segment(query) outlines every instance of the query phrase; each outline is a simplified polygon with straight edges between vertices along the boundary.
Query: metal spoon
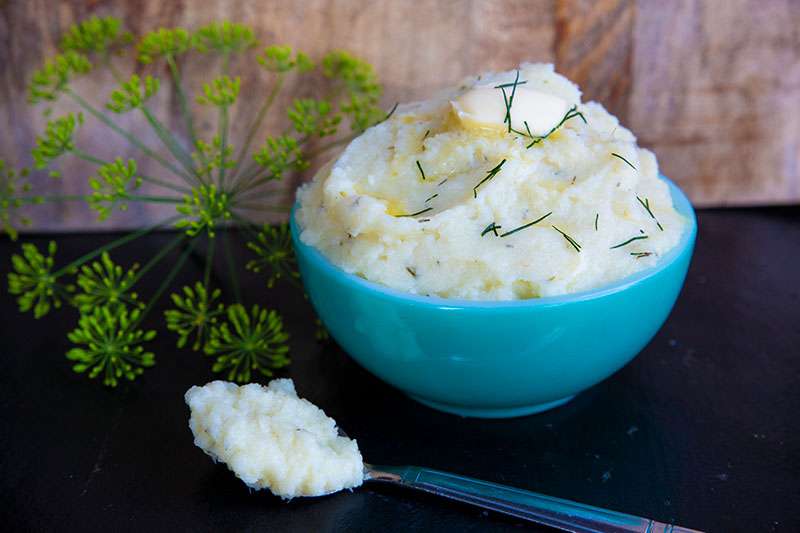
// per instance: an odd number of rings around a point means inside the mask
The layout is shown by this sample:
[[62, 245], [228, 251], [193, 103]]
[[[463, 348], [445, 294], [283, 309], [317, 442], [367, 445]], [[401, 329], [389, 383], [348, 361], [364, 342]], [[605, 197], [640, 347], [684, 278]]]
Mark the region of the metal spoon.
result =
[[524, 490], [425, 468], [412, 466], [378, 466], [365, 464], [365, 481], [386, 483], [411, 488], [516, 517], [520, 519], [574, 533], [703, 533], [698, 530], [689, 529], [644, 518], [539, 494]]

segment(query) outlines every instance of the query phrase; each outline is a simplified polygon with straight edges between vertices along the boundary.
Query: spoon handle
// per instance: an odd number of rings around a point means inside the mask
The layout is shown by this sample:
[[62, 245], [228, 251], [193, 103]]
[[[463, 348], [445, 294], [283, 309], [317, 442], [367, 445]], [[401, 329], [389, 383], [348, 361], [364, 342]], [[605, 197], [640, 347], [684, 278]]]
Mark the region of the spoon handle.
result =
[[528, 521], [575, 533], [703, 533], [696, 530], [666, 524], [648, 519], [539, 494], [515, 488], [425, 468], [410, 466], [399, 467], [385, 466], [370, 466], [367, 475], [366, 480], [390, 483], [423, 491], [519, 518]]

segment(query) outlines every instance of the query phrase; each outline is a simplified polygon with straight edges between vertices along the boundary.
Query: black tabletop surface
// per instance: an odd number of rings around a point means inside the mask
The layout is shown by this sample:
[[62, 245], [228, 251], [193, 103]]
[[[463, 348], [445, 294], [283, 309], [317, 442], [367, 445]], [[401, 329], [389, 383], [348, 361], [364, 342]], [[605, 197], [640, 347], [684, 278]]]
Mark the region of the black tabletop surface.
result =
[[[260, 277], [247, 277], [245, 289], [250, 298], [281, 309], [292, 336], [292, 366], [277, 375], [294, 378], [299, 393], [320, 406], [357, 440], [366, 460], [378, 463], [423, 465], [713, 532], [800, 531], [800, 208], [700, 211], [698, 244], [686, 284], [673, 312], [658, 335], [631, 364], [565, 406], [543, 414], [508, 420], [464, 419], [425, 408], [365, 372], [333, 343], [317, 344], [310, 309], [298, 290], [288, 287], [267, 292]], [[504, 531], [527, 527], [517, 521], [409, 491], [374, 485], [322, 498], [284, 502], [264, 492], [251, 492], [222, 465], [215, 465], [193, 445], [183, 395], [188, 387], [215, 379], [206, 357], [174, 347], [175, 337], [164, 331], [153, 343], [158, 363], [136, 382], [111, 390], [72, 371], [64, 355], [69, 346], [65, 336], [76, 318], [70, 309], [39, 320], [19, 313], [4, 287], [0, 299], [0, 361], [0, 522], [9, 530], [149, 531], [154, 530], [387, 531]], [[122, 263], [149, 258], [171, 236], [160, 234], [141, 239], [114, 256]], [[108, 235], [59, 236], [61, 258], [74, 257], [112, 239]], [[0, 239], [0, 272], [4, 278], [15, 243]], [[192, 282], [200, 276], [200, 263], [187, 267], [178, 282]], [[146, 278], [142, 293], [154, 290], [159, 280]]]

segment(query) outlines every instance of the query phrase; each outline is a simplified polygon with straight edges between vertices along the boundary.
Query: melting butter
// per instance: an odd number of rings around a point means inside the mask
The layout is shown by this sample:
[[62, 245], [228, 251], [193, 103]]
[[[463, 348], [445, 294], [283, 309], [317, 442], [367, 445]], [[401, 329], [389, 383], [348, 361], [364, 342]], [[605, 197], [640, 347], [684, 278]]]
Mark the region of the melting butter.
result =
[[[568, 102], [557, 96], [517, 85], [510, 111], [512, 128], [522, 132], [526, 131], [526, 122], [531, 134], [538, 136], [546, 135], [562, 120], [569, 108]], [[449, 103], [464, 127], [496, 130], [503, 130], [507, 128], [505, 120], [507, 110], [502, 90], [494, 87], [486, 86], [473, 88]], [[506, 87], [506, 95], [510, 99], [512, 90]]]

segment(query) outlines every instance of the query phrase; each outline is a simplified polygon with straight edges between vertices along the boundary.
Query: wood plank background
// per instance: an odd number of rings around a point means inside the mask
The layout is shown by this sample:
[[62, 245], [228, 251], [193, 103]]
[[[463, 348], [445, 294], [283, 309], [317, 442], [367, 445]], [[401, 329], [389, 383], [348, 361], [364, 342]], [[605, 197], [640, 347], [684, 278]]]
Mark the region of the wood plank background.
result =
[[[656, 150], [663, 172], [677, 181], [700, 207], [800, 203], [800, 2], [793, 0], [347, 0], [190, 0], [86, 1], [0, 0], [0, 155], [26, 165], [34, 137], [43, 127], [42, 115], [25, 103], [26, 84], [32, 72], [54, 48], [66, 26], [89, 16], [112, 14], [122, 18], [130, 30], [141, 33], [163, 26], [181, 25], [192, 29], [214, 20], [231, 20], [252, 25], [263, 43], [289, 43], [317, 58], [332, 48], [345, 48], [373, 63], [385, 85], [385, 104], [422, 97], [469, 74], [489, 69], [509, 69], [524, 61], [548, 61], [582, 86], [586, 99], [600, 100], [638, 135], [641, 144]], [[77, 205], [37, 209], [33, 227], [40, 229], [95, 228], [94, 214]], [[269, 86], [269, 75], [243, 62], [243, 96], [235, 123], [242, 124]], [[90, 123], [82, 129], [78, 143], [108, 157], [137, 155]], [[48, 186], [68, 192], [83, 190], [91, 168], [77, 161], [63, 164], [65, 178]], [[138, 225], [164, 212], [156, 208], [132, 206], [129, 212], [104, 223], [102, 227]], [[97, 102], [103, 102], [113, 86], [110, 76], [94, 76], [79, 85], [84, 94], [97, 94]], [[197, 84], [208, 79], [209, 66], [204, 58], [194, 58], [185, 65], [187, 76]], [[176, 124], [176, 103], [169, 91], [161, 91], [156, 106]], [[321, 83], [291, 85], [286, 94], [303, 95], [322, 91]], [[152, 134], [131, 115], [123, 117], [126, 124], [152, 141]], [[211, 131], [214, 117], [202, 117], [201, 126]], [[266, 128], [280, 127], [280, 120], [273, 120]], [[57, 113], [71, 108], [58, 104]]]

